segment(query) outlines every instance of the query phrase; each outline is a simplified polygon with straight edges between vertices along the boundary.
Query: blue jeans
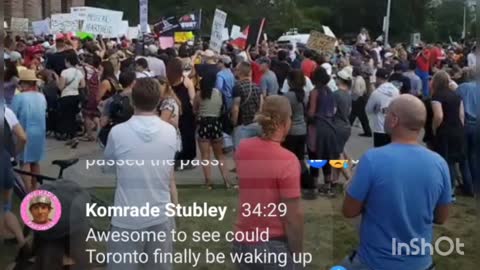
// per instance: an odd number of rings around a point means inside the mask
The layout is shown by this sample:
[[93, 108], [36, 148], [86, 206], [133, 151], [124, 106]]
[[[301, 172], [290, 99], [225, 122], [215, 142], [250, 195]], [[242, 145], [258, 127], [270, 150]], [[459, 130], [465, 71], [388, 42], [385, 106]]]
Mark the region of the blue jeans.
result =
[[480, 147], [477, 143], [476, 139], [480, 134], [476, 134], [474, 125], [468, 124], [465, 127], [466, 157], [465, 166], [461, 166], [462, 172], [464, 179], [464, 191], [469, 194], [474, 194], [474, 190], [477, 194], [480, 190], [480, 172], [479, 155], [478, 151]]
[[242, 125], [235, 128], [234, 133], [234, 146], [237, 150], [241, 140], [249, 138], [256, 137], [261, 135], [261, 127], [256, 123], [251, 123], [253, 124], [246, 125]]
[[420, 71], [422, 70], [417, 69], [415, 72], [417, 76], [419, 76], [422, 81], [422, 93], [424, 98], [427, 98], [429, 95], [429, 78], [430, 76], [428, 72]]
[[[348, 270], [373, 270], [363, 263], [362, 262], [356, 252], [355, 252], [351, 255], [346, 257], [342, 263], [339, 265], [342, 266]], [[435, 270], [435, 268], [433, 265], [426, 269], [427, 270]]]

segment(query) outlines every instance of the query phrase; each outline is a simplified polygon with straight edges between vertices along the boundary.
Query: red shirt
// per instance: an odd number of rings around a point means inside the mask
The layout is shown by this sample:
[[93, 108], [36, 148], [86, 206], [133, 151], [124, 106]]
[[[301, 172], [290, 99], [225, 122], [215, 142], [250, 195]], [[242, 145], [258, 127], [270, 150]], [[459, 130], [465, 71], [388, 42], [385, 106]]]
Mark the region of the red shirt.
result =
[[[278, 143], [255, 137], [257, 138], [243, 139], [235, 155], [239, 185], [239, 202], [238, 213], [235, 230], [243, 232], [254, 232], [257, 228], [261, 232], [265, 232], [269, 227], [269, 233], [270, 239], [282, 237], [286, 236], [281, 214], [278, 210], [278, 205], [285, 199], [291, 199], [300, 198], [301, 194], [300, 185], [300, 163], [294, 154], [284, 148]], [[247, 209], [248, 206], [253, 213], [256, 207], [262, 214], [250, 213]]]
[[422, 71], [425, 72], [429, 72], [430, 69], [429, 54], [427, 50], [427, 55], [425, 56], [422, 55], [422, 53], [419, 54], [416, 60], [417, 68]]
[[316, 62], [308, 58], [304, 60], [301, 65], [301, 69], [305, 76], [311, 79], [312, 76], [317, 66]]
[[255, 84], [260, 85], [261, 83], [261, 79], [263, 75], [263, 74], [260, 68], [260, 65], [254, 61], [251, 62], [252, 70], [252, 80]]

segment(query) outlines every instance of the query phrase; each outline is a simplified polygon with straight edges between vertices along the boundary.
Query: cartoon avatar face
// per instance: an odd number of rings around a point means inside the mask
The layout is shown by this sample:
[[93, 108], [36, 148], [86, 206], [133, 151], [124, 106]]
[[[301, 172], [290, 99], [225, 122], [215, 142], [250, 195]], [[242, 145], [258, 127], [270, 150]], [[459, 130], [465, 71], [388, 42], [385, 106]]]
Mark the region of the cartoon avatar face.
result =
[[33, 222], [37, 224], [45, 224], [49, 222], [49, 216], [52, 209], [49, 205], [41, 203], [37, 203], [39, 204], [32, 205], [30, 209], [33, 218]]
[[348, 161], [346, 160], [330, 160], [329, 162], [330, 166], [336, 169], [341, 169], [343, 168], [347, 169], [348, 167]]
[[318, 169], [320, 169], [325, 166], [328, 162], [328, 160], [308, 160], [308, 164], [312, 167]]

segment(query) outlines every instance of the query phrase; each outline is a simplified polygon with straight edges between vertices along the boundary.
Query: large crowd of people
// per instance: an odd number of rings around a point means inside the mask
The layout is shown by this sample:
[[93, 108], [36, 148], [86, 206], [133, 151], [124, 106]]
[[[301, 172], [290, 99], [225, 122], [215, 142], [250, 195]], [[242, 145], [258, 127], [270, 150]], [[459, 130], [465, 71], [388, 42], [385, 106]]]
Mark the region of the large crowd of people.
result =
[[[1, 99], [6, 105], [5, 113], [6, 125], [16, 146], [2, 154], [2, 163], [16, 160], [24, 171], [41, 174], [40, 162], [45, 158], [47, 135], [64, 142], [68, 147], [77, 148], [88, 142], [98, 141], [104, 149], [106, 160], [175, 160], [174, 164], [133, 168], [116, 167], [115, 206], [141, 206], [148, 202], [159, 207], [178, 202], [174, 172], [196, 168], [195, 160], [216, 160], [226, 188], [238, 189], [240, 203], [267, 205], [285, 203], [288, 210], [286, 218], [238, 217], [235, 228], [239, 231], [271, 228], [269, 244], [235, 243], [235, 252], [269, 249], [276, 251], [301, 252], [303, 247], [303, 212], [300, 199], [315, 200], [319, 195], [329, 197], [340, 195], [340, 187], [347, 188], [343, 212], [348, 219], [362, 215], [359, 249], [342, 263], [348, 269], [433, 269], [430, 255], [395, 258], [391, 255], [392, 237], [408, 243], [411, 238], [420, 237], [432, 241], [433, 223], [445, 223], [449, 206], [459, 194], [472, 197], [480, 192], [480, 90], [475, 81], [476, 47], [474, 43], [398, 45], [391, 47], [370, 39], [367, 31], [363, 30], [352, 43], [339, 40], [334, 54], [323, 53], [304, 47], [267, 42], [242, 49], [225, 43], [220, 53], [215, 53], [202, 42], [181, 44], [172, 48], [160, 49], [160, 44], [140, 44], [143, 50], [139, 53], [139, 40], [81, 39], [74, 36], [61, 34], [45, 37], [7, 36], [4, 41], [4, 91]], [[308, 166], [305, 160], [351, 160], [346, 147], [358, 118], [363, 130], [362, 137], [371, 137], [374, 148], [365, 153], [353, 174], [352, 167], [337, 168], [327, 165], [320, 169]], [[171, 218], [112, 218], [112, 231], [169, 231], [174, 225]], [[3, 179], [3, 226], [16, 237], [19, 247], [26, 243], [19, 224], [12, 212], [13, 175]], [[110, 244], [111, 251], [172, 250], [172, 242], [160, 245]], [[214, 189], [211, 164], [201, 162], [204, 182], [208, 189]], [[39, 189], [35, 177], [23, 176], [23, 182], [28, 191]], [[227, 167], [227, 154], [234, 152], [235, 169]], [[110, 265], [108, 269], [137, 269], [129, 266]], [[240, 269], [266, 269], [245, 263]], [[236, 171], [238, 182], [229, 177], [229, 170]], [[159, 269], [173, 269], [167, 264]], [[421, 135], [426, 148], [419, 142]]]

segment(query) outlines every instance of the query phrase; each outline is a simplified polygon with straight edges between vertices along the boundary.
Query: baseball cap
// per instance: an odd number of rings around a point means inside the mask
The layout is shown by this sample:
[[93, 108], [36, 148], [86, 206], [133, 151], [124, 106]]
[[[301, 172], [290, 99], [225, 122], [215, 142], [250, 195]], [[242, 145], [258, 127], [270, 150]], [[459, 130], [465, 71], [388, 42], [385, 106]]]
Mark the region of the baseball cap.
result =
[[376, 73], [376, 77], [379, 78], [387, 80], [390, 76], [390, 71], [384, 68], [379, 68], [381, 69], [378, 69]]
[[348, 68], [344, 68], [344, 69], [337, 73], [337, 77], [343, 80], [349, 81], [352, 80], [353, 75], [352, 74], [352, 69]]
[[232, 61], [230, 57], [226, 55], [221, 55], [219, 58], [219, 62], [220, 62], [224, 64], [228, 65], [232, 63]]
[[31, 207], [37, 204], [45, 204], [51, 207], [52, 202], [51, 201], [47, 196], [37, 196], [32, 199], [29, 204], [29, 207]]

